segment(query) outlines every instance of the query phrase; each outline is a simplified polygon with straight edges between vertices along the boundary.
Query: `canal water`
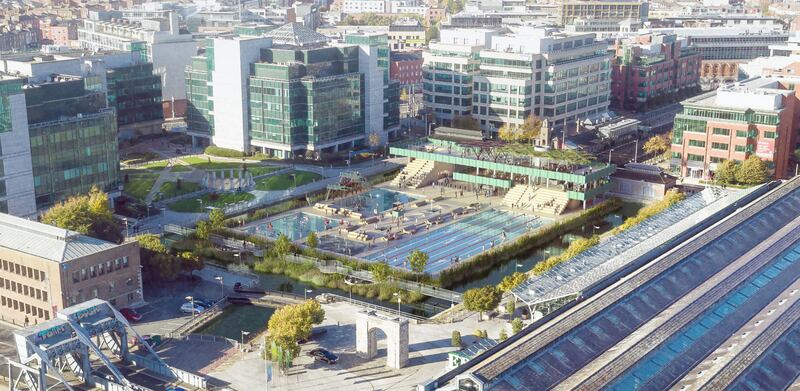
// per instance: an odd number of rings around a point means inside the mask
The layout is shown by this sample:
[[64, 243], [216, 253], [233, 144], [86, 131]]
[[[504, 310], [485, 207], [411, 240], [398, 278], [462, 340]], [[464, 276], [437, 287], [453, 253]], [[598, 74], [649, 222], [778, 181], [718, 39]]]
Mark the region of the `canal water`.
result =
[[[522, 259], [511, 260], [496, 267], [485, 275], [451, 288], [456, 291], [463, 292], [469, 289], [491, 284], [496, 285], [506, 276], [517, 270], [530, 270], [538, 262], [563, 251], [573, 240], [607, 232], [619, 225], [627, 218], [635, 215], [643, 205], [634, 203], [625, 203], [621, 210], [589, 223], [554, 240]], [[268, 319], [276, 309], [267, 307], [253, 306], [230, 306], [222, 315], [200, 329], [199, 333], [223, 336], [237, 340], [241, 339], [241, 331], [249, 331], [253, 335], [265, 329]], [[323, 293], [330, 293], [382, 306], [392, 310], [397, 310], [397, 304], [360, 296], [341, 290], [315, 286], [281, 275], [258, 273], [260, 287], [269, 290], [289, 292], [302, 296], [314, 297]], [[402, 311], [424, 316], [430, 316], [450, 307], [451, 303], [439, 299], [429, 298], [423, 302], [411, 304], [401, 304]]]
[[267, 323], [272, 314], [275, 312], [275, 308], [263, 306], [251, 305], [231, 305], [224, 310], [222, 314], [203, 326], [195, 332], [202, 334], [214, 335], [226, 337], [240, 342], [242, 337], [242, 332], [246, 332], [250, 334], [243, 337], [245, 342], [257, 334], [266, 329]]

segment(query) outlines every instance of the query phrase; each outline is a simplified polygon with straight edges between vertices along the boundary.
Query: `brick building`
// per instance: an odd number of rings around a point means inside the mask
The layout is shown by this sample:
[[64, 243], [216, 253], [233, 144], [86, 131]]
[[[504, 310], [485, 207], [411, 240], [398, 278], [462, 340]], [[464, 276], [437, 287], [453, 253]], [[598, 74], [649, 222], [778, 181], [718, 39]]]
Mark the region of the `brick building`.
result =
[[797, 137], [795, 130], [798, 122], [798, 101], [795, 90], [786, 80], [771, 78], [756, 78], [729, 86], [683, 101], [683, 112], [676, 116], [672, 136], [672, 150], [671, 168], [682, 176], [704, 179], [710, 179], [719, 164], [727, 160], [743, 161], [753, 155], [765, 160], [777, 178], [786, 177], [789, 172], [789, 162]]
[[405, 86], [412, 85], [417, 85], [421, 83], [422, 79], [422, 68], [423, 60], [420, 52], [403, 52], [405, 53], [392, 52], [390, 60], [390, 79], [399, 81], [401, 85]]
[[42, 44], [51, 44], [68, 47], [78, 46], [77, 22], [70, 21], [64, 23], [49, 25], [43, 25], [40, 27], [42, 38]]
[[699, 89], [700, 55], [686, 45], [686, 41], [672, 34], [647, 34], [617, 40], [615, 44], [615, 55], [612, 68], [612, 88], [611, 105], [616, 108], [632, 110], [642, 110], [681, 97]]

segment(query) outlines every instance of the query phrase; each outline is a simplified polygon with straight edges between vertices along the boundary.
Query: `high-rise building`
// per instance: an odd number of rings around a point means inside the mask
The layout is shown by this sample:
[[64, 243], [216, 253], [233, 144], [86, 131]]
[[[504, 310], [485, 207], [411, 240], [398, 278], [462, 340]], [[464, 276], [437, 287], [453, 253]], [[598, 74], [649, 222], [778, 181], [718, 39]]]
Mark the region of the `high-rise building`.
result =
[[561, 26], [571, 24], [577, 19], [593, 19], [619, 21], [630, 19], [646, 21], [648, 17], [649, 3], [645, 1], [637, 0], [563, 0], [558, 2], [557, 19], [557, 23]]
[[576, 121], [604, 114], [607, 110], [610, 84], [609, 56], [604, 43], [596, 41], [593, 34], [565, 34], [552, 29], [538, 28], [518, 28], [513, 34], [500, 34], [497, 30], [454, 29], [442, 30], [440, 41], [432, 43], [424, 56], [423, 76], [424, 104], [434, 112], [437, 124], [447, 126], [451, 124], [453, 117], [470, 115], [478, 120], [483, 131], [495, 132], [505, 124], [521, 125], [528, 116], [535, 115], [548, 120], [552, 129], [573, 131]]
[[687, 45], [687, 39], [678, 39], [676, 35], [654, 34], [648, 33], [617, 40], [615, 44], [615, 56], [612, 63], [612, 86], [611, 105], [617, 108], [643, 110], [654, 104], [665, 103], [699, 89], [700, 55]]
[[140, 57], [130, 52], [121, 51], [88, 52], [80, 50], [52, 55], [40, 53], [12, 55], [5, 56], [0, 62], [0, 72], [25, 77], [32, 82], [42, 82], [47, 80], [54, 74], [83, 77], [85, 85], [88, 90], [105, 93], [110, 106], [117, 110], [117, 121], [120, 139], [129, 139], [143, 135], [160, 133], [163, 121], [161, 77], [154, 72], [152, 64], [144, 62]]
[[191, 60], [197, 53], [197, 44], [190, 34], [182, 34], [179, 29], [178, 16], [174, 13], [170, 13], [167, 19], [143, 19], [135, 22], [123, 19], [113, 19], [103, 20], [83, 19], [83, 25], [78, 30], [78, 37], [81, 47], [96, 51], [106, 51], [111, 50], [132, 52], [140, 56], [142, 61], [151, 63], [155, 72], [161, 79], [163, 113], [165, 117], [183, 116], [185, 111], [186, 90], [184, 73]]
[[308, 156], [364, 146], [371, 142], [385, 143], [390, 132], [394, 132], [399, 124], [399, 83], [389, 80], [389, 50], [386, 35], [359, 34], [345, 36], [345, 42], [331, 43], [328, 38], [297, 23], [288, 23], [259, 37], [231, 36], [207, 40], [205, 56], [195, 57], [186, 72], [189, 107], [187, 116], [188, 130], [195, 140], [203, 138], [218, 146], [243, 151], [255, 150], [279, 157]]
[[70, 196], [86, 192], [95, 185], [112, 194], [119, 191], [119, 165], [117, 123], [114, 109], [109, 106], [104, 92], [88, 89], [84, 78], [68, 75], [50, 75], [46, 80], [5, 75], [0, 86], [0, 101], [4, 102], [1, 128], [5, 129], [0, 135], [0, 158], [6, 174], [0, 184], [0, 211], [27, 217], [34, 216], [36, 212]]
[[753, 155], [765, 160], [778, 179], [788, 175], [788, 165], [797, 137], [798, 100], [794, 88], [781, 78], [757, 78], [720, 88], [714, 91], [683, 101], [683, 112], [676, 116], [672, 136], [672, 169], [684, 176], [695, 178], [710, 179], [720, 163], [728, 160], [743, 161]]

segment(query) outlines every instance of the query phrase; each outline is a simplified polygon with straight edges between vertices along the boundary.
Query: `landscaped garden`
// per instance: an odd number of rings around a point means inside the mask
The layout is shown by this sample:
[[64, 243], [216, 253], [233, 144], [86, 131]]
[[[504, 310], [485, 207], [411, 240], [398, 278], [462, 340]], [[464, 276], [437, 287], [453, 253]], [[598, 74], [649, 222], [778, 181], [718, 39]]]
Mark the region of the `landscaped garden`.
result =
[[191, 182], [181, 181], [179, 186], [177, 181], [173, 181], [171, 182], [165, 182], [160, 186], [159, 192], [156, 196], [154, 200], [156, 201], [164, 199], [168, 199], [197, 191], [201, 189], [201, 185], [195, 182]]
[[124, 184], [123, 191], [130, 196], [139, 200], [144, 200], [150, 192], [158, 177], [159, 174], [147, 172], [132, 172], [126, 169], [123, 173], [123, 180]]
[[[192, 156], [181, 159], [193, 168], [203, 170], [231, 169], [238, 170], [244, 165], [246, 170], [250, 172], [254, 177], [257, 176], [264, 175], [279, 169], [279, 167], [267, 166], [260, 165], [256, 162], [249, 161], [245, 162], [226, 162], [214, 161], [207, 158]], [[238, 175], [238, 171], [234, 171], [234, 176]]]
[[196, 213], [203, 212], [205, 208], [209, 207], [216, 208], [220, 208], [241, 202], [253, 200], [255, 196], [246, 192], [233, 192], [231, 193], [214, 193], [206, 194], [198, 199], [193, 198], [177, 201], [166, 206], [172, 211], [186, 213]]
[[322, 176], [313, 172], [299, 171], [292, 171], [294, 172], [284, 173], [256, 180], [256, 189], [266, 191], [286, 190], [293, 187], [300, 186], [317, 181], [322, 178]]

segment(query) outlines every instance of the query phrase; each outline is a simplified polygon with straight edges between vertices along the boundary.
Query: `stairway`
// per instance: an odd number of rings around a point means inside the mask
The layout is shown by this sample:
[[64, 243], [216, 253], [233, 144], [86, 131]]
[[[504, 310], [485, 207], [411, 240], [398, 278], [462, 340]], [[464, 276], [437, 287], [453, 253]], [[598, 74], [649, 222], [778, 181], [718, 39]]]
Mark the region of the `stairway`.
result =
[[524, 185], [516, 185], [509, 190], [504, 197], [502, 203], [506, 206], [514, 208], [517, 207], [521, 207], [521, 201], [528, 201], [528, 198], [526, 196], [529, 191], [528, 186]]
[[534, 211], [537, 212], [554, 215], [559, 215], [564, 212], [568, 204], [569, 200], [567, 193], [563, 191], [546, 188], [538, 188], [535, 192], [530, 203]]
[[82, 380], [85, 380], [85, 375], [81, 366], [80, 361], [80, 357], [78, 354], [77, 358], [75, 353], [67, 353], [64, 357], [67, 365], [70, 369], [74, 375]]
[[434, 169], [435, 165], [433, 161], [420, 159], [416, 159], [411, 162], [392, 180], [391, 185], [399, 187], [406, 187], [414, 189], [426, 184], [430, 178], [429, 178]]

